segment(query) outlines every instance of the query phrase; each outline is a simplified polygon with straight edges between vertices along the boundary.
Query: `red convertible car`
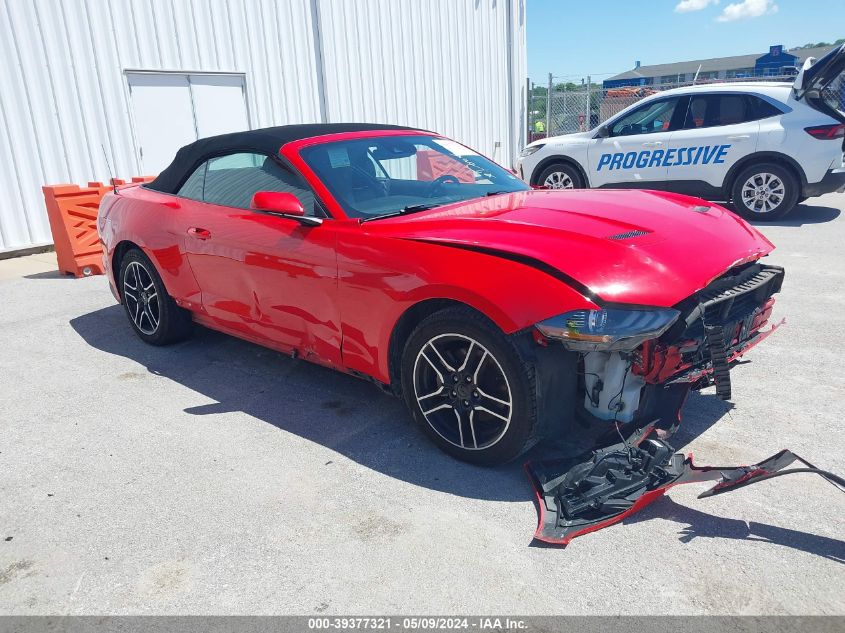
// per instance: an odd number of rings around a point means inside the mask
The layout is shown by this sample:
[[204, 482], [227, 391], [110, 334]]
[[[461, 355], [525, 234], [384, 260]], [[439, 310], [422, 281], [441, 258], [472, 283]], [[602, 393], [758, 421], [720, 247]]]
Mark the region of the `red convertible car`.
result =
[[750, 225], [717, 205], [675, 194], [649, 191], [530, 191], [514, 174], [459, 143], [427, 131], [383, 125], [329, 124], [276, 127], [203, 139], [180, 149], [171, 165], [149, 184], [125, 187], [103, 198], [98, 220], [112, 290], [140, 339], [159, 346], [187, 337], [195, 323], [370, 380], [404, 399], [414, 418], [437, 445], [458, 458], [481, 464], [497, 464], [514, 458], [544, 437], [581, 446], [654, 423], [662, 437], [674, 432], [688, 391], [715, 383], [719, 396], [730, 397], [729, 367], [772, 330], [765, 329], [784, 271], [759, 262], [774, 247]]

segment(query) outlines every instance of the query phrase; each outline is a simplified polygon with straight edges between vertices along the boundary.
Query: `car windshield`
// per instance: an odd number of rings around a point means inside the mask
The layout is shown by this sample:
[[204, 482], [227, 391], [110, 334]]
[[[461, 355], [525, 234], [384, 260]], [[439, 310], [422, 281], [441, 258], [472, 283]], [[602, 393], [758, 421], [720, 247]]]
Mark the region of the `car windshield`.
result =
[[340, 141], [320, 144], [303, 149], [301, 155], [350, 217], [369, 219], [406, 212], [412, 212], [494, 194], [528, 190], [528, 186], [510, 172], [488, 159], [454, 141], [426, 135], [402, 135]]

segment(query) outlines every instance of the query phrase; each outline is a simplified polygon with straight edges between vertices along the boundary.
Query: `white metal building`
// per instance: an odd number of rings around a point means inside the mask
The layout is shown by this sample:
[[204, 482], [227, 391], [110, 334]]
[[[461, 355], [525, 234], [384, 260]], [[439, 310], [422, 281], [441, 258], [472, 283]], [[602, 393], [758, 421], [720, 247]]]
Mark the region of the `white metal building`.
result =
[[196, 138], [235, 130], [304, 122], [375, 122], [410, 125], [443, 132], [509, 166], [523, 141], [526, 67], [525, 48], [525, 0], [0, 0], [0, 253], [52, 242], [40, 187], [44, 184], [75, 183], [109, 179], [106, 156], [116, 177], [155, 174], [168, 163], [177, 148]]

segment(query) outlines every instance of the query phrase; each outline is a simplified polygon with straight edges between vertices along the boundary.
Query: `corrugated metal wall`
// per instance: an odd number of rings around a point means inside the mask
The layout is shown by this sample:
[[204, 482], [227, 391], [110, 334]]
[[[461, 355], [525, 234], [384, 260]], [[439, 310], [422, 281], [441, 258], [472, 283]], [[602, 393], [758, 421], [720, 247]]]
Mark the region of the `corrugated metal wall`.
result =
[[135, 139], [125, 70], [230, 72], [245, 73], [250, 124], [254, 127], [316, 121], [372, 121], [412, 125], [441, 131], [509, 165], [522, 140], [525, 66], [524, 0], [95, 0], [0, 0], [0, 251], [51, 242], [40, 185], [108, 180], [103, 146], [116, 176], [139, 175], [137, 144]]
[[[525, 78], [524, 58], [521, 54], [515, 70], [520, 74], [512, 83], [509, 44], [513, 38], [524, 38], [524, 28], [518, 23], [520, 35], [511, 34], [511, 29], [524, 13], [524, 2], [488, 1], [355, 0], [322, 0], [319, 4], [319, 19], [326, 86], [327, 117], [333, 121], [373, 120], [417, 126], [437, 131], [457, 139], [502, 162], [509, 163], [514, 150], [510, 124], [514, 118], [513, 107], [525, 103], [519, 92]], [[524, 52], [524, 40], [514, 42], [510, 49]]]

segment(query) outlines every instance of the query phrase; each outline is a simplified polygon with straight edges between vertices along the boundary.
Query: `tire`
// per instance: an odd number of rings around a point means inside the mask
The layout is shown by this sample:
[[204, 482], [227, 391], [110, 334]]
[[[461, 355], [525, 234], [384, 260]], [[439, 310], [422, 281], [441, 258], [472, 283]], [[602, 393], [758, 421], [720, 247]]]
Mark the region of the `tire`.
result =
[[[537, 184], [541, 186], [545, 186], [551, 189], [579, 189], [584, 188], [584, 183], [578, 169], [569, 163], [560, 162], [551, 164], [542, 171], [537, 180]], [[556, 187], [553, 183], [558, 183]]]
[[140, 249], [134, 248], [126, 253], [121, 261], [118, 285], [125, 311], [133, 330], [146, 343], [158, 346], [166, 345], [187, 338], [192, 330], [192, 320], [189, 312], [178, 306], [166, 290], [160, 276], [149, 258]]
[[747, 220], [756, 221], [771, 221], [784, 217], [795, 207], [799, 196], [799, 183], [792, 171], [778, 164], [762, 162], [752, 165], [740, 171], [732, 186], [732, 200], [735, 212]]
[[403, 351], [401, 366], [402, 389], [405, 401], [414, 419], [437, 446], [457, 459], [478, 465], [493, 466], [513, 460], [536, 442], [537, 424], [537, 405], [533, 366], [525, 362], [515, 345], [492, 322], [470, 308], [447, 308], [427, 317], [412, 331]]

